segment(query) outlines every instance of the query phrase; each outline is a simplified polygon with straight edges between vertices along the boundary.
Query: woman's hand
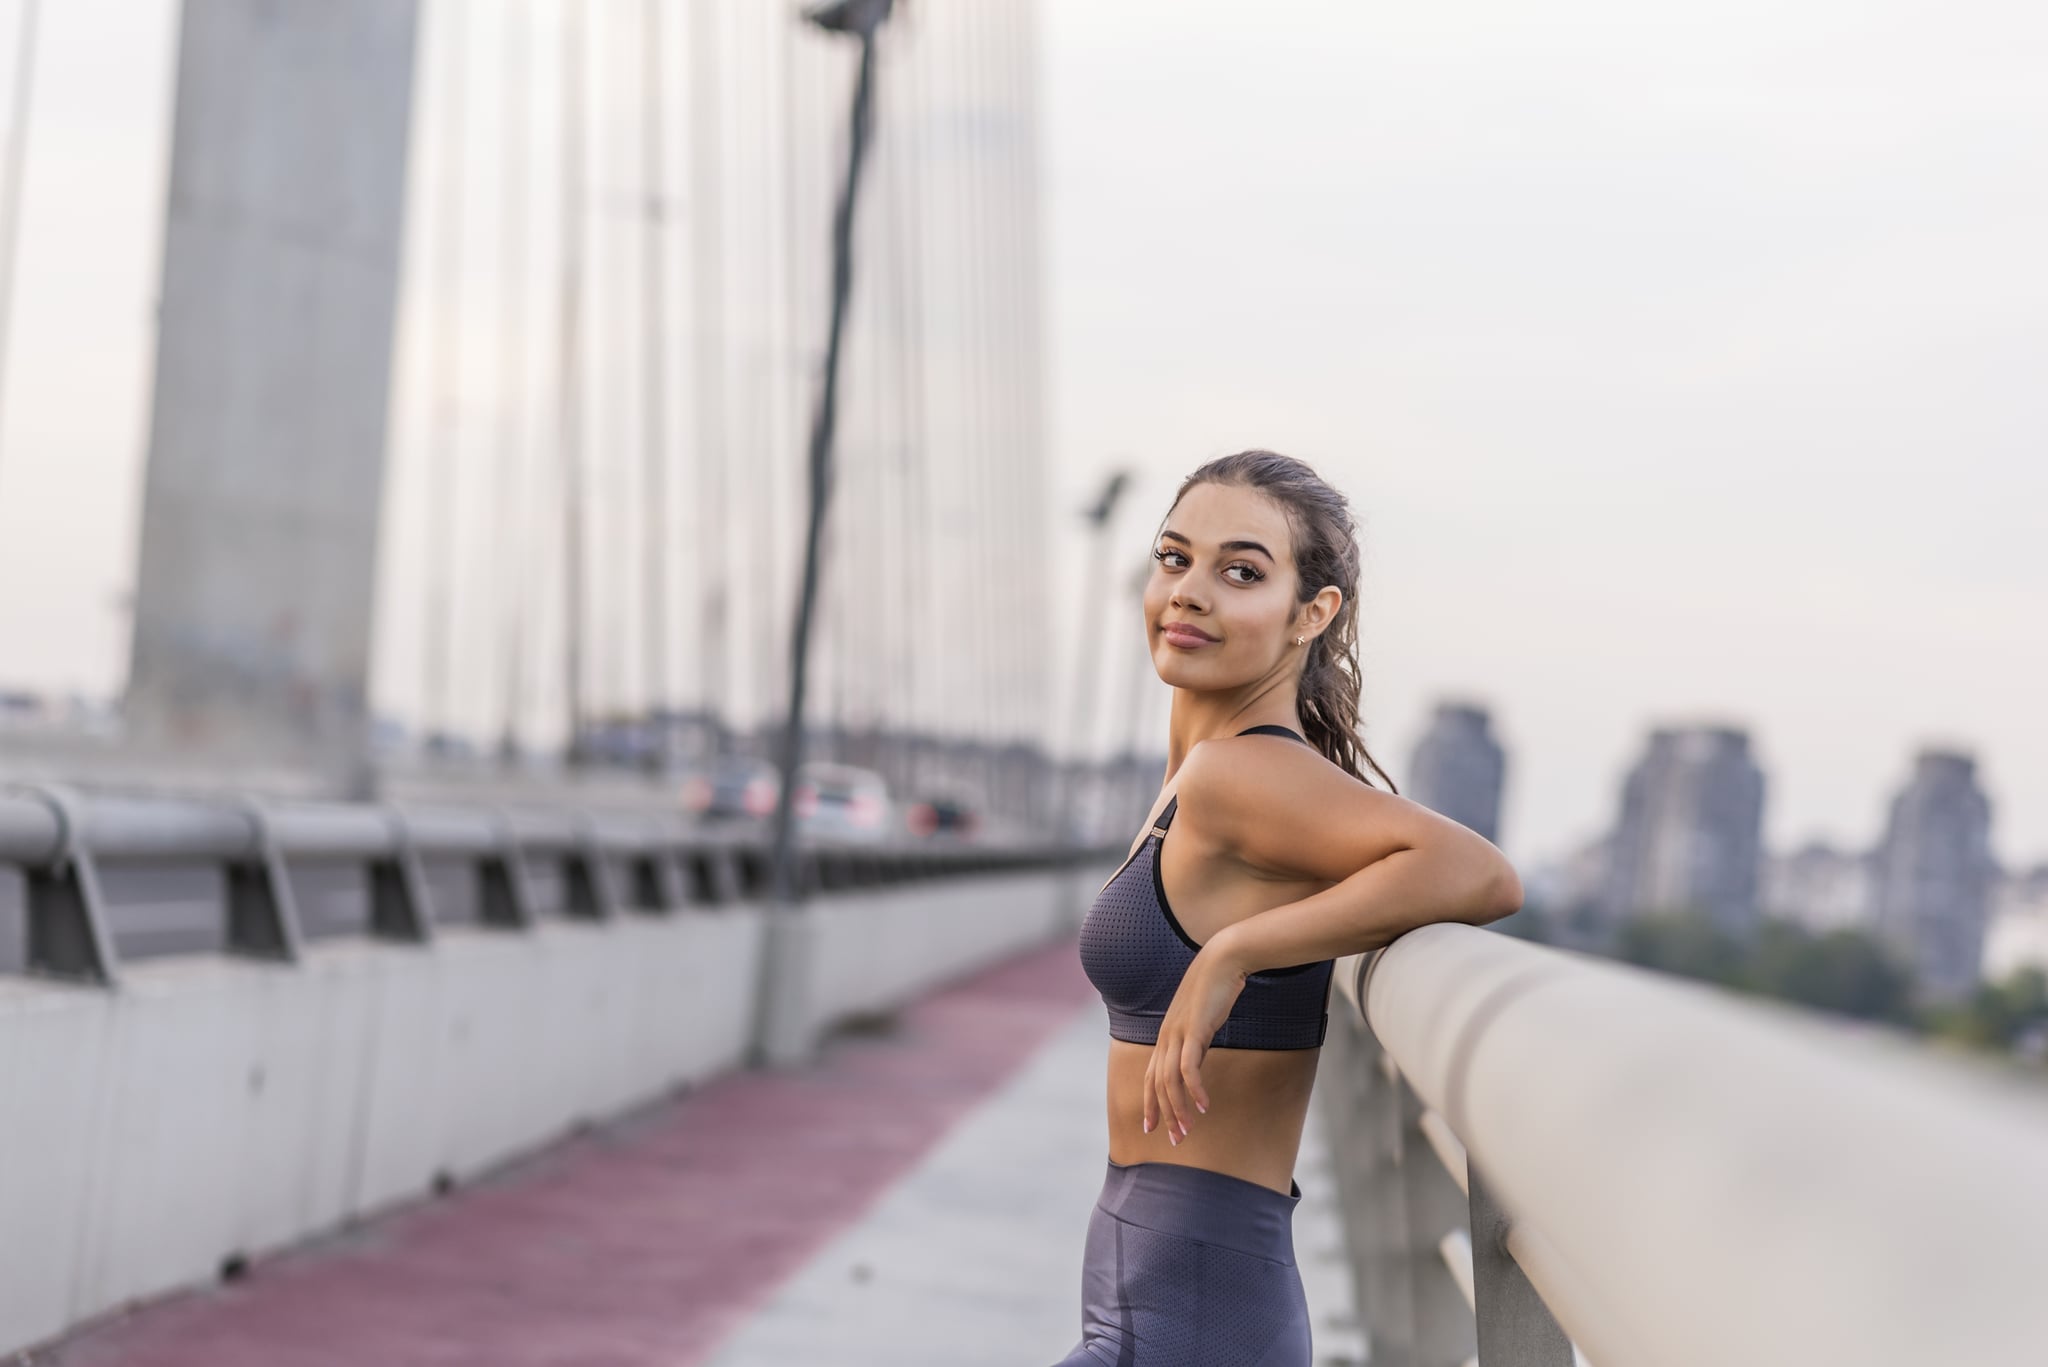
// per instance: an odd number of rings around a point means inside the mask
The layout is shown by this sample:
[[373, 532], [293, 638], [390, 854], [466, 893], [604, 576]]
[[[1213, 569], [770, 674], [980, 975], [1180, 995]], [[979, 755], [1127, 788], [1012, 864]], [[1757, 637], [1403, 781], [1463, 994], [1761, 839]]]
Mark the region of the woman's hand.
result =
[[1170, 1143], [1176, 1145], [1187, 1133], [1194, 1113], [1207, 1111], [1208, 1097], [1199, 1077], [1200, 1065], [1216, 1032], [1221, 1028], [1246, 982], [1246, 975], [1212, 937], [1198, 952], [1186, 970], [1159, 1028], [1145, 1076], [1143, 1127], [1147, 1134], [1164, 1118]]

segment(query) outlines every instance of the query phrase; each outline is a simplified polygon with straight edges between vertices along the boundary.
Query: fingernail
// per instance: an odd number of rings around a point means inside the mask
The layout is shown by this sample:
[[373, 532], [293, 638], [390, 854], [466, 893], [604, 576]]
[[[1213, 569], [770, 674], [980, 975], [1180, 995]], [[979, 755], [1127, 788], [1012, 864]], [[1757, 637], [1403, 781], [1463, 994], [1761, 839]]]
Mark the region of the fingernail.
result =
[[1206, 1114], [1206, 1105], [1199, 1102], [1197, 1104], [1198, 1112]]
[[1169, 1137], [1170, 1144], [1174, 1146], [1178, 1145], [1178, 1138], [1170, 1128], [1167, 1132]]
[[1188, 1128], [1183, 1120], [1180, 1124], [1181, 1135], [1186, 1136], [1188, 1132]]
[[1148, 1133], [1151, 1131], [1152, 1125], [1151, 1119], [1147, 1118], [1143, 1120], [1143, 1132]]

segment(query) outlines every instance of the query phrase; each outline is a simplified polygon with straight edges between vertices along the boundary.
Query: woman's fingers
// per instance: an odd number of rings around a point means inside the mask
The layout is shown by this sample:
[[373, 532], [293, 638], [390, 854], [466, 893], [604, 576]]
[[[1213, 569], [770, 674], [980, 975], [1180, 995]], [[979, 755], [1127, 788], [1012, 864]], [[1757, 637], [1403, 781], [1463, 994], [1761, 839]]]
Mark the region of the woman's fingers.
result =
[[1159, 1081], [1156, 1047], [1154, 1061], [1148, 1065], [1144, 1085], [1147, 1109], [1153, 1117], [1151, 1124], [1153, 1129], [1165, 1129], [1171, 1142], [1177, 1141], [1177, 1128], [1172, 1119], [1171, 1111]]
[[1206, 1112], [1210, 1100], [1200, 1077], [1200, 1065], [1205, 1050], [1191, 1038], [1177, 1038], [1164, 1031], [1157, 1040], [1146, 1071], [1143, 1090], [1144, 1133], [1164, 1124], [1170, 1144], [1176, 1145], [1190, 1134], [1193, 1117]]
[[1179, 1128], [1180, 1136], [1185, 1137], [1188, 1132], [1190, 1120], [1195, 1113], [1183, 1079], [1181, 1067], [1182, 1050], [1176, 1047], [1165, 1055], [1166, 1060], [1161, 1066], [1163, 1086], [1171, 1112]]
[[1206, 1113], [1208, 1105], [1208, 1096], [1201, 1083], [1199, 1070], [1204, 1051], [1192, 1038], [1183, 1045], [1181, 1052], [1180, 1077], [1198, 1112]]
[[1155, 1048], [1148, 1071], [1151, 1085], [1157, 1096], [1162, 1119], [1166, 1126], [1170, 1144], [1176, 1145], [1186, 1136], [1191, 1109], [1187, 1104], [1185, 1095], [1178, 1090], [1178, 1063], [1180, 1047], [1177, 1039], [1162, 1035]]

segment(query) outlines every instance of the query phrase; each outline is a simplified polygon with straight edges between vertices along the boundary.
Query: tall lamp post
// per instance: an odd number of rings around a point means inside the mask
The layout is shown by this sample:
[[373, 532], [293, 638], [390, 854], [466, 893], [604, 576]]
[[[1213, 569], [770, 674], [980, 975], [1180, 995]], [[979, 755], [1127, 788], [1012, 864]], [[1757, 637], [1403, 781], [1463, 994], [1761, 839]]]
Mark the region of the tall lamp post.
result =
[[860, 175], [871, 134], [875, 34], [892, 9], [892, 0], [835, 0], [807, 11], [805, 18], [822, 29], [859, 38], [860, 62], [852, 107], [847, 172], [834, 220], [832, 302], [821, 392], [815, 412], [809, 451], [810, 499], [803, 579], [792, 647], [791, 687], [782, 750], [782, 781], [774, 819], [773, 856], [775, 902], [783, 907], [798, 899], [793, 830], [794, 787], [803, 752], [803, 718], [810, 634], [816, 596], [822, 527], [831, 492], [831, 462], [843, 328], [851, 287], [853, 222]]
[[800, 1060], [810, 1049], [808, 1009], [804, 986], [809, 976], [810, 928], [797, 913], [801, 899], [794, 837], [793, 802], [803, 751], [803, 717], [810, 632], [816, 597], [821, 534], [831, 488], [831, 463], [843, 329], [851, 289], [853, 224], [861, 171], [871, 134], [876, 34], [892, 10], [892, 0], [833, 0], [805, 11], [805, 19], [825, 31], [857, 37], [861, 49], [852, 105], [847, 169], [833, 227], [833, 289], [823, 377], [809, 447], [810, 500], [803, 580], [793, 638], [790, 696], [781, 756], [782, 780], [774, 817], [770, 943], [765, 970], [771, 978], [762, 997], [767, 1015], [760, 1033], [767, 1062], [781, 1064]]

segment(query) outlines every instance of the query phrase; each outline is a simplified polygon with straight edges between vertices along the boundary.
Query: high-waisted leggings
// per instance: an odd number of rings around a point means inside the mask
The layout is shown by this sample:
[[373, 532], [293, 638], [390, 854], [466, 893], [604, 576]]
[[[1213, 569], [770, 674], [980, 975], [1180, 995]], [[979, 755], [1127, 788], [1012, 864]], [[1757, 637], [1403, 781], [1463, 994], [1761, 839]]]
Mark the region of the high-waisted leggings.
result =
[[1293, 1250], [1292, 1217], [1302, 1194], [1294, 1182], [1285, 1196], [1260, 1183], [1193, 1166], [1160, 1162], [1110, 1163], [1103, 1189], [1089, 1220], [1084, 1251], [1081, 1339], [1056, 1367], [1310, 1367], [1311, 1343], [1308, 1309]]

